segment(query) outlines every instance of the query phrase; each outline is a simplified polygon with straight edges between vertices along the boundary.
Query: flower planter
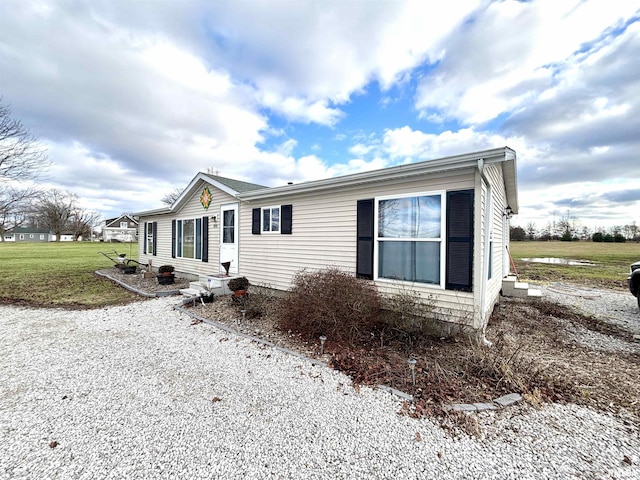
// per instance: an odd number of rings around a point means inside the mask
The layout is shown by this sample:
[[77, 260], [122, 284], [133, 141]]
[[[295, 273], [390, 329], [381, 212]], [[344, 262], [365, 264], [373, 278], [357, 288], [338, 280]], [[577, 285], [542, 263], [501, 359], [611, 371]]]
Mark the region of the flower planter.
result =
[[157, 278], [159, 284], [162, 285], [169, 285], [174, 283], [175, 279], [175, 275], [173, 274], [165, 274], [161, 275], [158, 275]]
[[201, 301], [204, 303], [212, 303], [214, 300], [214, 295], [213, 293], [211, 294], [204, 294], [200, 296]]
[[233, 293], [235, 298], [236, 297], [243, 297], [245, 296], [247, 291], [245, 290], [236, 290]]

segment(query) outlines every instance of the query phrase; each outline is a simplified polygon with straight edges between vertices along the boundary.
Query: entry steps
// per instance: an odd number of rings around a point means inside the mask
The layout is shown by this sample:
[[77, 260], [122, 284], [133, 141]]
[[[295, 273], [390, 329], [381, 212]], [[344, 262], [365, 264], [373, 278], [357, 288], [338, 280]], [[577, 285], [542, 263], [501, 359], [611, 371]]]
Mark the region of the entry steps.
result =
[[228, 283], [231, 279], [240, 277], [240, 275], [233, 275], [231, 276], [200, 276], [198, 280], [190, 282], [189, 288], [180, 289], [180, 293], [185, 296], [191, 298], [199, 297], [207, 293], [208, 290], [216, 296], [234, 293], [228, 288]]
[[540, 297], [543, 293], [538, 289], [529, 288], [528, 282], [518, 282], [516, 276], [510, 275], [503, 279], [502, 284], [502, 296], [523, 298], [534, 297]]

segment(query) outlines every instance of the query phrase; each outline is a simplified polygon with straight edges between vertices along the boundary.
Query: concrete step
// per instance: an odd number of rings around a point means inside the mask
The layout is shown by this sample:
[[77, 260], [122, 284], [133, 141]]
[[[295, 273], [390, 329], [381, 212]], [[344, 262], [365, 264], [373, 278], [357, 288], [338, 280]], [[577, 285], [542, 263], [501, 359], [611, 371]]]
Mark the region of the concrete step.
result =
[[534, 297], [541, 297], [541, 290], [529, 288], [529, 284], [525, 282], [519, 282], [515, 276], [508, 276], [503, 279], [502, 286], [502, 295], [509, 297], [523, 298]]

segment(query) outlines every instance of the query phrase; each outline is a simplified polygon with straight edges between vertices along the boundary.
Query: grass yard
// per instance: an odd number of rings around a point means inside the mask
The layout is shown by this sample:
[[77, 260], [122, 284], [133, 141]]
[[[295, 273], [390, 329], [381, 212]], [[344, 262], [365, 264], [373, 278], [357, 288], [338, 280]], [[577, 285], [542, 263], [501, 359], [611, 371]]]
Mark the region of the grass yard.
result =
[[0, 303], [49, 307], [82, 308], [97, 308], [110, 305], [127, 303], [141, 298], [116, 285], [96, 276], [93, 271], [113, 267], [113, 262], [97, 252], [116, 250], [120, 253], [126, 253], [128, 258], [137, 260], [137, 244], [101, 243], [97, 242], [23, 243], [6, 242], [0, 244], [0, 264], [2, 272], [0, 276]]
[[[586, 286], [616, 289], [627, 289], [627, 280], [630, 264], [640, 260], [640, 244], [631, 242], [625, 243], [564, 242], [558, 241], [541, 242], [537, 241], [526, 241], [524, 242], [511, 242], [511, 253], [521, 279], [526, 281], [541, 282], [548, 282], [557, 281], [578, 284]], [[521, 258], [540, 258], [549, 257], [588, 261], [595, 264], [594, 266], [579, 266], [555, 265], [522, 261]]]

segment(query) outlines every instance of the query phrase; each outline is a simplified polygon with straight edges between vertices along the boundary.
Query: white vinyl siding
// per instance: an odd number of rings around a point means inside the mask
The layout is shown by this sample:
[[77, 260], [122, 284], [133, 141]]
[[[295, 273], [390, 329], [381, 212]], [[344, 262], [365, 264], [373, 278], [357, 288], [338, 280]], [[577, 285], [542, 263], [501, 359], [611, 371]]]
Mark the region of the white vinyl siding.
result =
[[[157, 256], [145, 255], [140, 247], [140, 262], [144, 263], [152, 258], [154, 268], [164, 264], [170, 264], [174, 266], [177, 272], [188, 273], [196, 277], [200, 275], [210, 275], [219, 273], [221, 268], [219, 264], [219, 236], [221, 221], [219, 217], [219, 204], [226, 204], [237, 201], [234, 197], [210, 185], [209, 189], [212, 195], [212, 202], [206, 211], [200, 202], [200, 196], [205, 185], [202, 183], [179, 211], [173, 214], [155, 215], [140, 218], [140, 222], [147, 222], [156, 221], [158, 226], [157, 239]], [[172, 258], [171, 240], [172, 236], [172, 220], [191, 218], [201, 218], [209, 215], [208, 246], [208, 262], [202, 262], [201, 260], [178, 257]], [[215, 215], [216, 221], [212, 220]]]
[[[249, 278], [252, 283], [262, 284], [283, 290], [289, 289], [294, 274], [304, 269], [313, 270], [334, 266], [356, 273], [356, 239], [357, 201], [368, 198], [398, 196], [431, 192], [474, 188], [474, 172], [469, 171], [432, 175], [400, 180], [389, 179], [382, 183], [375, 183], [367, 186], [357, 185], [315, 193], [291, 195], [285, 197], [241, 203], [240, 222], [240, 253], [241, 273]], [[276, 201], [281, 204], [293, 204], [293, 235], [251, 235], [251, 208], [271, 206]], [[410, 282], [409, 287], [424, 295], [437, 294], [439, 308], [466, 324], [473, 315], [473, 293], [444, 290], [438, 286]], [[382, 293], [391, 293], [405, 287], [394, 281], [379, 281], [378, 286]]]

